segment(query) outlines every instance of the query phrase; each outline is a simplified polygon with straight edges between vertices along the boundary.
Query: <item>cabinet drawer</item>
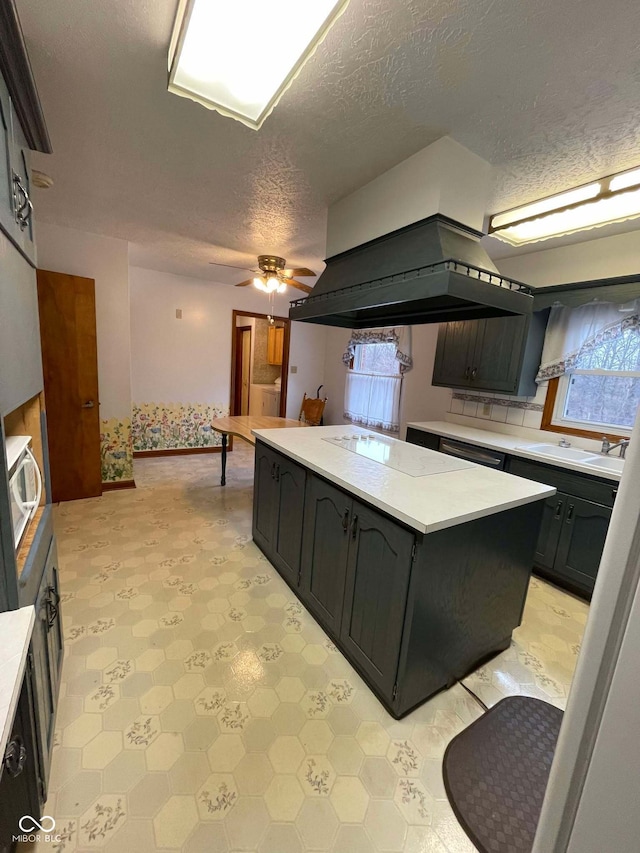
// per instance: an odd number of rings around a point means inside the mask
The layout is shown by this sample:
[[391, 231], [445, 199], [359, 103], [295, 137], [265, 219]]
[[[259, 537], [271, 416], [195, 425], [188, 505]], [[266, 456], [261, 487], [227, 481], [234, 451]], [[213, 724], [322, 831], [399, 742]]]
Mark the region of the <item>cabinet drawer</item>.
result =
[[612, 507], [618, 490], [618, 484], [614, 482], [604, 482], [598, 479], [538, 463], [514, 457], [510, 457], [507, 470], [511, 474], [555, 487], [560, 491], [608, 507]]

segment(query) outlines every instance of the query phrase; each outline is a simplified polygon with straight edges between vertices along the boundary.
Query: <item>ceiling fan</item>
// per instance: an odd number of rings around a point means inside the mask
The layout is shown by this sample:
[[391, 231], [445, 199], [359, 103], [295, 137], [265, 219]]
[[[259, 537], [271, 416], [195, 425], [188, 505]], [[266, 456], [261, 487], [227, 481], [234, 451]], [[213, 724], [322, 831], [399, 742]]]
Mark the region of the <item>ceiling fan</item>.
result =
[[[257, 288], [269, 294], [285, 292], [288, 285], [296, 288], [306, 293], [310, 293], [312, 288], [308, 285], [296, 280], [295, 276], [309, 277], [317, 274], [308, 268], [285, 268], [286, 261], [283, 257], [268, 255], [259, 255], [257, 259], [259, 270], [252, 270], [256, 275], [235, 285], [239, 287], [244, 287], [252, 284]], [[210, 262], [215, 265], [224, 266], [240, 269], [251, 269], [225, 264], [217, 264]]]

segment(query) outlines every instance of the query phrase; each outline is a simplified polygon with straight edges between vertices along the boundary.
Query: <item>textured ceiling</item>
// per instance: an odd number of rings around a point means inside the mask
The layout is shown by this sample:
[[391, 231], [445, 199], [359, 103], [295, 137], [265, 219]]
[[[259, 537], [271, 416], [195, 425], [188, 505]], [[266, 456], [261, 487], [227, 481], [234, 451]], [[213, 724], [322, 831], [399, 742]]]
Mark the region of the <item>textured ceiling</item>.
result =
[[495, 170], [490, 211], [503, 209], [640, 163], [640, 64], [638, 53], [640, 6], [635, 0], [618, 0], [603, 7], [601, 0], [430, 0], [354, 0], [258, 133], [166, 91], [166, 59], [176, 0], [18, 0], [18, 7], [54, 148], [53, 156], [37, 155], [34, 163], [54, 177], [55, 188], [37, 195], [39, 219], [130, 240], [134, 264], [231, 282], [238, 274], [208, 265], [208, 260], [250, 265], [258, 252], [279, 253], [291, 263], [322, 269], [327, 206], [446, 133], [493, 163]]

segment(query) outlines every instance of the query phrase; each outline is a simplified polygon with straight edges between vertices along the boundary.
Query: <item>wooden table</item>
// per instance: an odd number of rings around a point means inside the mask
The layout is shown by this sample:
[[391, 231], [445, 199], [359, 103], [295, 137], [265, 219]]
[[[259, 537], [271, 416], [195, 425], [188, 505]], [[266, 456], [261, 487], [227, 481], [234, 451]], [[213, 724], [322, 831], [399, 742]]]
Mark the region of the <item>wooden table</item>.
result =
[[229, 435], [238, 437], [255, 447], [256, 440], [251, 431], [258, 429], [270, 429], [307, 427], [307, 424], [298, 420], [277, 417], [257, 416], [228, 416], [214, 419], [211, 423], [211, 429], [221, 434], [222, 442], [221, 486], [226, 485], [226, 473], [227, 443]]

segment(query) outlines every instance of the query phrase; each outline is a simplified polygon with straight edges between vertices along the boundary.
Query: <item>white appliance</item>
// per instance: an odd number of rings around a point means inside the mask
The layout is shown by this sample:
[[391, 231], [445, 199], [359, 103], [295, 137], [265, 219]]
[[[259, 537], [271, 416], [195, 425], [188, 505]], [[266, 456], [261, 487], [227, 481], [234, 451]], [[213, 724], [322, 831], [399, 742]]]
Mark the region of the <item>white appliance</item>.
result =
[[26, 529], [40, 502], [42, 491], [42, 479], [39, 467], [31, 449], [31, 436], [11, 436], [6, 439], [6, 449], [12, 522], [15, 547], [17, 548]]

